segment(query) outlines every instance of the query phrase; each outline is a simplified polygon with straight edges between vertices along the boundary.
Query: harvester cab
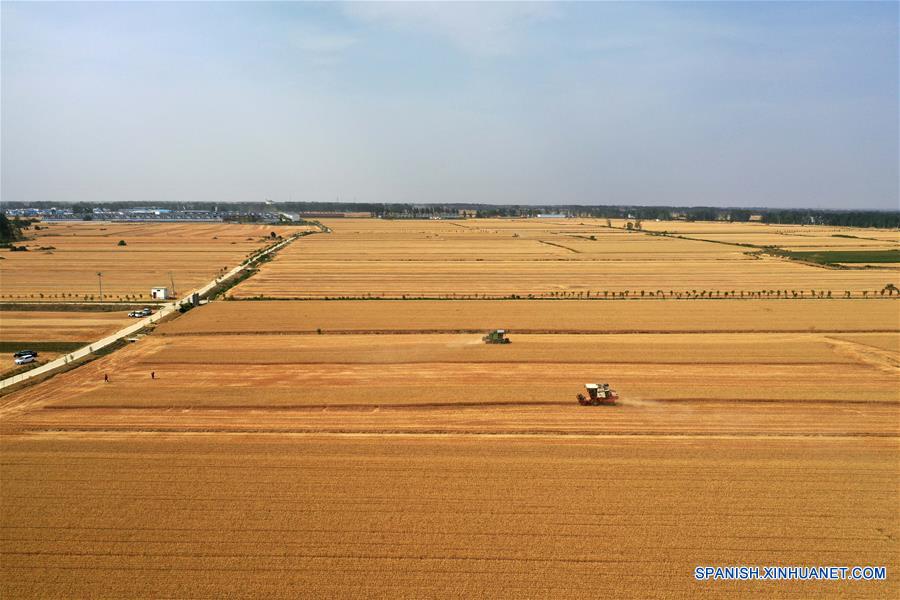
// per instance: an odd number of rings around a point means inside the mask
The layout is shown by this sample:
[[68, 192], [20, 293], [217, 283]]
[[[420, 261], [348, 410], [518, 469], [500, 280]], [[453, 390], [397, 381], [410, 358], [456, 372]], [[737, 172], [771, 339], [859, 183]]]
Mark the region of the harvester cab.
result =
[[588, 396], [578, 393], [577, 397], [579, 404], [584, 406], [615, 405], [619, 397], [615, 391], [610, 389], [609, 384], [605, 384], [587, 383], [585, 386]]
[[482, 338], [484, 343], [489, 344], [507, 344], [512, 343], [510, 339], [506, 337], [506, 331], [501, 329], [491, 331]]

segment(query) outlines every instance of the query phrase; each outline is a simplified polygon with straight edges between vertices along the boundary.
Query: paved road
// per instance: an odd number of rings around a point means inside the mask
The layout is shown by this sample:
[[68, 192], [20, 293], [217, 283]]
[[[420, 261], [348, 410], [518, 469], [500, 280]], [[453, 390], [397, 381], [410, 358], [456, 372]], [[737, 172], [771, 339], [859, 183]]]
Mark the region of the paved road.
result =
[[38, 376], [50, 373], [65, 366], [71, 362], [85, 357], [124, 338], [134, 334], [149, 325], [154, 323], [178, 310], [182, 304], [189, 303], [192, 295], [198, 293], [202, 297], [209, 293], [215, 286], [234, 277], [267, 255], [277, 251], [300, 237], [295, 235], [244, 262], [225, 274], [199, 288], [192, 290], [186, 295], [180, 299], [161, 307], [156, 313], [110, 335], [38, 367], [0, 381], [0, 390]]

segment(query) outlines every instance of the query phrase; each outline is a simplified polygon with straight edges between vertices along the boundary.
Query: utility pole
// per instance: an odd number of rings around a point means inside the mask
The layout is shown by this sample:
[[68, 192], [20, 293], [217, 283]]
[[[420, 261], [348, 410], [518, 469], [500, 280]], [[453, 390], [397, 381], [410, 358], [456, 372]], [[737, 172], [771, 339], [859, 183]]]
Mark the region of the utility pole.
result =
[[99, 289], [99, 300], [101, 303], [103, 299], [102, 282], [102, 272], [97, 272]]
[[170, 284], [171, 282], [172, 292], [173, 296], [177, 296], [177, 294], [175, 290], [175, 286], [174, 282], [173, 273], [169, 271], [170, 277]]

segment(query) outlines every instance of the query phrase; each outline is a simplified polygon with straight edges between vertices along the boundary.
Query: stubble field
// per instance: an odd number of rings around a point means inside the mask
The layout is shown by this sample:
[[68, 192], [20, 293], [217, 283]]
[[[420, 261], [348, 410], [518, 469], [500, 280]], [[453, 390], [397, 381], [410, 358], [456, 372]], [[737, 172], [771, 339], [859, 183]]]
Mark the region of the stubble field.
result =
[[[0, 399], [3, 597], [219, 597], [226, 596], [443, 597], [893, 597], [900, 560], [900, 446], [900, 304], [894, 297], [861, 300], [409, 300], [214, 302], [162, 325], [138, 343]], [[309, 277], [297, 278], [296, 266], [320, 252], [330, 264], [417, 262], [426, 256], [437, 265], [474, 264], [473, 253], [491, 254], [513, 274], [512, 290], [538, 271], [516, 275], [517, 265], [540, 264], [549, 254], [582, 256], [546, 242], [547, 223], [525, 221], [403, 222], [334, 220], [334, 234], [303, 237], [235, 290], [235, 296], [254, 296], [252, 285], [277, 285], [300, 297], [327, 279], [328, 295], [353, 295], [363, 280], [312, 268]], [[886, 565], [887, 581], [700, 583], [692, 577], [696, 565]], [[678, 269], [678, 262], [757, 261], [724, 244], [642, 236], [684, 246], [664, 269]], [[574, 397], [588, 381], [609, 382], [622, 396], [618, 407], [580, 407]], [[666, 262], [665, 252], [625, 237], [607, 247], [634, 265]], [[488, 236], [462, 244], [422, 245], [465, 226]], [[479, 341], [484, 330], [509, 328], [511, 345], [487, 346]], [[740, 238], [758, 232], [755, 225], [704, 224]], [[404, 279], [413, 295], [425, 295], [435, 278]], [[845, 273], [790, 262], [804, 273]], [[570, 236], [572, 246], [607, 243]], [[568, 236], [581, 225], [552, 223]]]

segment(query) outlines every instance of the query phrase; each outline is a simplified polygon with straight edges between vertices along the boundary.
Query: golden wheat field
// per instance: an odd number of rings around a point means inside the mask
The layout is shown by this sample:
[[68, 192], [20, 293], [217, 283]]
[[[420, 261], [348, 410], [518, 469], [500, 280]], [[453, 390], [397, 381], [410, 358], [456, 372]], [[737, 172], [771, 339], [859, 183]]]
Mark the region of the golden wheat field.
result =
[[695, 582], [692, 573], [697, 564], [879, 564], [896, 571], [897, 444], [895, 439], [780, 439], [600, 438], [511, 438], [408, 436], [113, 435], [77, 434], [3, 440], [3, 597], [294, 597], [306, 594], [331, 597], [629, 597], [652, 598], [743, 596], [888, 598], [897, 594], [897, 580], [858, 582]]
[[[285, 236], [302, 228], [214, 223], [144, 223], [62, 222], [39, 224], [40, 230], [27, 230], [29, 239], [17, 244], [28, 247], [28, 252], [2, 252], [0, 263], [0, 301], [95, 301], [100, 299], [100, 284], [106, 301], [149, 300], [151, 287], [175, 287], [176, 292], [184, 293], [210, 281], [221, 271], [233, 268], [251, 252], [267, 244], [272, 231]], [[125, 240], [126, 246], [117, 245]]]
[[[769, 290], [787, 293], [825, 291], [835, 294], [876, 292], [897, 278], [897, 266], [881, 265], [877, 268], [828, 268], [757, 254], [758, 249], [735, 244], [758, 243], [762, 246], [783, 241], [786, 248], [808, 245], [810, 249], [847, 249], [845, 242], [873, 243], [876, 250], [900, 247], [900, 237], [876, 242], [834, 236], [835, 228], [803, 228], [803, 234], [785, 233], [783, 227], [734, 225], [735, 232], [722, 234], [730, 224], [713, 225], [685, 239], [624, 230], [595, 220], [548, 221], [532, 219], [445, 221], [390, 221], [345, 219], [328, 221], [333, 233], [301, 239], [231, 293], [237, 298], [269, 297], [274, 298], [371, 297], [381, 298], [477, 296], [481, 297], [593, 295], [628, 292], [633, 296], [654, 293], [745, 293]], [[732, 243], [721, 243], [723, 234]], [[660, 230], [668, 224], [654, 223]]]
[[[650, 598], [717, 597], [895, 597], [900, 560], [900, 305], [896, 294], [860, 296], [889, 282], [890, 269], [830, 269], [774, 258], [754, 258], [736, 244], [629, 233], [596, 220], [383, 221], [376, 219], [332, 219], [329, 233], [302, 237], [227, 295], [162, 324], [141, 340], [64, 373], [0, 397], [0, 596], [20, 598], [109, 597]], [[893, 232], [723, 223], [644, 222], [692, 237], [724, 236], [750, 244], [782, 237], [801, 246], [837, 248], [852, 234], [889, 249]], [[700, 565], [886, 566], [887, 581], [699, 582], [693, 576]], [[816, 290], [843, 281], [852, 298], [670, 298], [667, 291], [729, 281], [736, 291], [783, 284], [787, 289], [816, 280]], [[17, 339], [40, 327], [51, 337], [94, 335], [116, 319], [105, 313], [44, 313], [43, 322], [23, 313], [0, 313]], [[621, 395], [617, 407], [584, 407], [574, 398], [590, 382], [608, 382]], [[443, 294], [520, 295], [522, 299], [399, 299]], [[509, 330], [510, 345], [485, 345], [480, 337], [494, 327]], [[629, 286], [628, 299], [603, 297], [616, 280]], [[641, 298], [637, 280], [667, 293]], [[528, 290], [558, 290], [552, 298], [528, 299]], [[397, 299], [324, 300], [372, 295]], [[585, 280], [592, 294], [576, 295]]]

